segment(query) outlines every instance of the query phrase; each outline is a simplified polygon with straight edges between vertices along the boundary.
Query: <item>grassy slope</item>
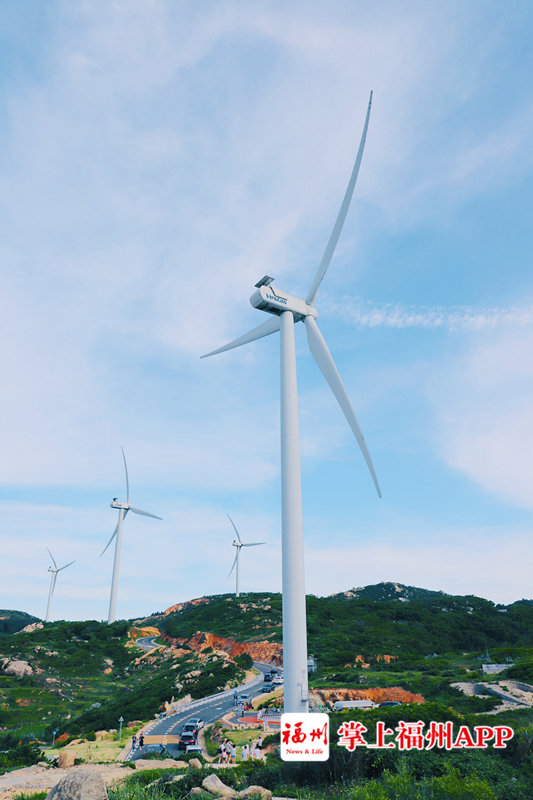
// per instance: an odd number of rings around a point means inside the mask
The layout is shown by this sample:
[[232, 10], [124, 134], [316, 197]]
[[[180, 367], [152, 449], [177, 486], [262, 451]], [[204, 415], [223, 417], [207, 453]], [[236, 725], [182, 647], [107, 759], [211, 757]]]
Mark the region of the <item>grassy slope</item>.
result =
[[[240, 681], [244, 675], [242, 669], [213, 655], [200, 656], [190, 651], [177, 656], [163, 650], [143, 657], [139, 650], [127, 646], [128, 624], [118, 622], [111, 626], [92, 621], [80, 623], [51, 623], [32, 633], [0, 636], [0, 656], [27, 661], [35, 672], [32, 676], [20, 678], [0, 674], [0, 725], [8, 730], [17, 730], [20, 735], [33, 733], [38, 739], [50, 739], [52, 730], [72, 733], [87, 732], [118, 727], [118, 719], [122, 715], [126, 722], [136, 719], [149, 719], [157, 712], [163, 702], [189, 694], [198, 698]], [[185, 677], [189, 673], [200, 669], [200, 675]]]

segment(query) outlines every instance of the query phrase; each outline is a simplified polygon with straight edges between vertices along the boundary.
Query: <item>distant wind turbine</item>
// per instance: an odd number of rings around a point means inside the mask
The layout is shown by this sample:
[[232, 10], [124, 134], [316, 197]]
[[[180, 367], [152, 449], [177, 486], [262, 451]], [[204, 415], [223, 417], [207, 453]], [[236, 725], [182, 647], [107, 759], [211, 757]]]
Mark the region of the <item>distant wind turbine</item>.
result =
[[121, 447], [124, 463], [126, 480], [127, 498], [126, 503], [119, 503], [115, 497], [109, 506], [119, 510], [118, 523], [109, 541], [101, 555], [102, 556], [106, 551], [116, 536], [115, 552], [108, 620], [108, 624], [115, 622], [115, 616], [121, 548], [123, 523], [128, 511], [141, 515], [161, 520], [161, 518], [155, 515], [132, 506], [129, 501], [129, 482], [127, 466], [123, 448]]
[[235, 567], [236, 567], [236, 597], [240, 597], [239, 584], [239, 569], [240, 551], [242, 547], [258, 546], [265, 544], [264, 542], [260, 543], [243, 543], [236, 527], [230, 516], [228, 516], [237, 536], [238, 541], [233, 540], [233, 546], [235, 546], [237, 550], [234, 562], [229, 574], [228, 578], [230, 577]]
[[48, 622], [50, 618], [51, 603], [52, 597], [55, 587], [58, 572], [65, 569], [74, 563], [74, 561], [60, 568], [58, 568], [54, 558], [48, 548], [46, 548], [53, 562], [54, 567], [49, 567], [48, 570], [51, 574], [51, 580], [48, 601], [46, 616], [45, 622]]
[[377, 479], [368, 449], [349, 399], [326, 343], [316, 323], [318, 315], [314, 305], [318, 290], [331, 261], [348, 212], [363, 155], [369, 121], [372, 99], [371, 93], [362, 135], [354, 166], [342, 204], [323, 256], [305, 300], [294, 297], [272, 287], [273, 278], [266, 276], [255, 285], [257, 290], [250, 298], [252, 306], [271, 315], [269, 319], [248, 333], [202, 357], [215, 355], [280, 331], [281, 377], [281, 480], [282, 502], [282, 587], [283, 611], [284, 712], [308, 712], [307, 648], [302, 503], [296, 360], [294, 326], [296, 322], [304, 321], [310, 351], [336, 398], [350, 426], [369, 469], [379, 496], [381, 495]]

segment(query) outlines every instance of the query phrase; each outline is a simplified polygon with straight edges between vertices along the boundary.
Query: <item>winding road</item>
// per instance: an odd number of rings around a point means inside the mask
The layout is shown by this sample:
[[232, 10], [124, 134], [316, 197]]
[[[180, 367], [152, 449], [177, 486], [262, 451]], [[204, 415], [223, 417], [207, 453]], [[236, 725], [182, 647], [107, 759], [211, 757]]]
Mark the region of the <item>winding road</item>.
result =
[[[179, 734], [187, 720], [197, 717], [201, 718], [206, 726], [216, 721], [234, 708], [234, 690], [232, 689], [191, 703], [147, 725], [144, 730], [145, 744], [143, 753], [137, 746], [134, 750], [130, 749], [125, 758], [126, 761], [136, 760], [143, 757], [147, 752], [158, 750], [161, 744], [165, 745], [165, 749], [171, 756], [179, 754], [178, 748]], [[253, 666], [259, 671], [259, 675], [251, 681], [238, 687], [238, 694], [250, 694], [254, 698], [264, 693], [264, 674], [270, 670], [270, 666], [260, 663], [254, 663]], [[137, 645], [146, 650], [152, 649], [156, 645], [152, 642], [158, 637], [146, 637], [137, 641]], [[148, 641], [153, 643], [148, 648]]]

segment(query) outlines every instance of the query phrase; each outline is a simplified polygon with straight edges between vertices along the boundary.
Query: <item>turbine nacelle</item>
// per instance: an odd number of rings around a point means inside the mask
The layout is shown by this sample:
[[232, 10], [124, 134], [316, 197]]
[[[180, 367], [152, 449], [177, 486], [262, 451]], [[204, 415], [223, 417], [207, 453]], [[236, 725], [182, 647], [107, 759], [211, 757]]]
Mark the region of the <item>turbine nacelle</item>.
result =
[[123, 509], [127, 510], [131, 507], [131, 503], [121, 503], [114, 499], [110, 504], [110, 508], [120, 509], [118, 510]]
[[257, 290], [250, 298], [251, 305], [255, 308], [279, 316], [285, 311], [292, 311], [294, 316], [295, 322], [303, 320], [308, 316], [312, 316], [315, 320], [319, 314], [313, 306], [298, 298], [291, 296], [280, 290], [276, 289], [271, 285], [260, 285]]

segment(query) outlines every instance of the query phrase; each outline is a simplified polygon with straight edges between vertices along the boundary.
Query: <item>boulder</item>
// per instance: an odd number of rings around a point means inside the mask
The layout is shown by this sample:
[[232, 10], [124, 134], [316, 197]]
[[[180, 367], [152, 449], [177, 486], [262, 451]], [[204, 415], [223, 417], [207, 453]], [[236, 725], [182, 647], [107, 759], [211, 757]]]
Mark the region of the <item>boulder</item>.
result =
[[211, 774], [202, 781], [202, 788], [217, 797], [226, 797], [228, 798], [237, 796], [233, 789], [224, 784], [215, 774]]
[[43, 629], [43, 623], [41, 622], [36, 622], [38, 623], [33, 623], [28, 625], [21, 629], [18, 633], [23, 633], [34, 632], [34, 631]]
[[71, 773], [60, 780], [47, 796], [47, 800], [107, 800], [108, 796], [103, 778], [98, 772], [88, 771]]
[[189, 762], [189, 767], [195, 769], [200, 769], [202, 768], [202, 764], [199, 759], [195, 758], [192, 758]]
[[25, 661], [19, 660], [15, 660], [10, 662], [4, 666], [4, 672], [8, 675], [13, 675], [19, 677], [27, 676], [33, 674], [33, 670], [31, 666]]
[[58, 768], [68, 768], [74, 766], [76, 758], [79, 758], [79, 754], [73, 750], [63, 750], [60, 754], [58, 758]]
[[272, 792], [260, 786], [252, 785], [238, 794], [239, 798], [247, 798], [251, 799], [260, 798], [260, 800], [272, 800]]

